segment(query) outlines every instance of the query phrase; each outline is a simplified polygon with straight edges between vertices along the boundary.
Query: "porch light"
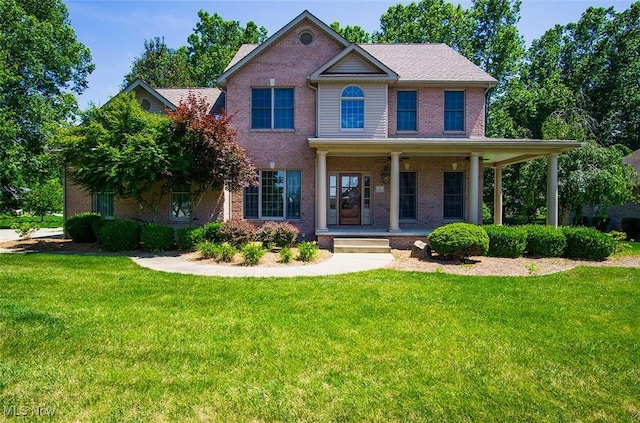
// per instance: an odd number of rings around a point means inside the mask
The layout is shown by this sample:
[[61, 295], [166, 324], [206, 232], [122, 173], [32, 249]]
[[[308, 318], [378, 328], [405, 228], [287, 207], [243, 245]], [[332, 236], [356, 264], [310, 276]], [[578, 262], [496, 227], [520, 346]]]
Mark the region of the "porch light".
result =
[[385, 164], [385, 165], [381, 174], [382, 179], [384, 183], [389, 183], [390, 181], [390, 176], [391, 178], [390, 171], [388, 165]]
[[453, 171], [457, 170], [457, 164], [458, 166], [457, 162], [452, 162], [451, 164], [452, 170], [455, 170]]

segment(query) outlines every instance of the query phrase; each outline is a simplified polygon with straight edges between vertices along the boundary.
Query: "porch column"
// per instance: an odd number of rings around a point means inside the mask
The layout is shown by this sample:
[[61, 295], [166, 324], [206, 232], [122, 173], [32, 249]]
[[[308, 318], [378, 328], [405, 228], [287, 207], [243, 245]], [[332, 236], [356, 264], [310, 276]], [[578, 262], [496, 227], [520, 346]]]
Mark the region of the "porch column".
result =
[[389, 232], [400, 232], [399, 223], [399, 184], [400, 162], [399, 160], [400, 152], [391, 152], [390, 187], [390, 202], [389, 209], [390, 213], [389, 216], [390, 220], [389, 227]]
[[479, 192], [479, 163], [480, 153], [474, 152], [470, 155], [469, 197], [468, 206], [468, 222], [474, 224], [479, 224], [478, 216], [479, 212], [478, 208]]
[[317, 171], [316, 175], [317, 181], [317, 205], [316, 209], [317, 223], [316, 231], [328, 231], [327, 224], [327, 174], [326, 163], [327, 151], [317, 151]]
[[547, 157], [548, 161], [547, 172], [547, 225], [557, 227], [558, 225], [558, 153], [552, 153]]
[[494, 222], [495, 225], [503, 225], [503, 203], [502, 180], [502, 166], [496, 166], [494, 169]]

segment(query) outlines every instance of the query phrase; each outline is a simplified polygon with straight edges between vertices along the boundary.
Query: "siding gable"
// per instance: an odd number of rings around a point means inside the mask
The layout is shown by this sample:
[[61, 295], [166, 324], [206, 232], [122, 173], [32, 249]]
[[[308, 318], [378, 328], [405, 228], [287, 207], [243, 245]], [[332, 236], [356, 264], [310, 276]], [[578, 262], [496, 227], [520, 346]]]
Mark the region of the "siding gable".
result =
[[322, 73], [326, 75], [345, 74], [386, 74], [381, 69], [364, 60], [356, 54], [350, 54]]

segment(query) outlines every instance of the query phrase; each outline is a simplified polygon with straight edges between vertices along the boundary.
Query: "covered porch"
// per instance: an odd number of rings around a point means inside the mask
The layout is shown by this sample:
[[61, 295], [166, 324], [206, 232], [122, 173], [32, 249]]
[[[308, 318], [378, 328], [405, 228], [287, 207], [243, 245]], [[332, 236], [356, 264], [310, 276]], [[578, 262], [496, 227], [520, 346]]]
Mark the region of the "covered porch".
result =
[[[485, 167], [493, 168], [495, 177], [494, 194], [494, 224], [502, 224], [503, 218], [502, 195], [502, 170], [506, 166], [542, 157], [548, 157], [547, 182], [547, 225], [558, 226], [558, 154], [580, 147], [580, 143], [573, 141], [522, 140], [481, 138], [417, 138], [365, 139], [308, 138], [309, 146], [316, 149], [316, 237], [326, 245], [331, 239], [341, 237], [385, 237], [393, 240], [393, 244], [404, 248], [415, 240], [427, 236], [430, 231], [448, 222], [442, 218], [426, 222], [418, 220], [415, 225], [403, 225], [400, 216], [400, 185], [401, 163], [406, 160], [430, 159], [431, 166], [437, 161], [457, 169], [455, 160], [464, 160], [462, 169], [465, 174], [464, 212], [462, 220], [475, 224], [482, 224], [482, 172]], [[327, 160], [332, 158], [353, 159], [383, 160], [388, 161], [388, 175], [384, 176], [388, 184], [388, 205], [388, 222], [367, 225], [347, 226], [337, 224], [329, 215], [329, 189], [328, 184], [330, 172], [327, 166]], [[440, 185], [439, 190], [445, 189]]]

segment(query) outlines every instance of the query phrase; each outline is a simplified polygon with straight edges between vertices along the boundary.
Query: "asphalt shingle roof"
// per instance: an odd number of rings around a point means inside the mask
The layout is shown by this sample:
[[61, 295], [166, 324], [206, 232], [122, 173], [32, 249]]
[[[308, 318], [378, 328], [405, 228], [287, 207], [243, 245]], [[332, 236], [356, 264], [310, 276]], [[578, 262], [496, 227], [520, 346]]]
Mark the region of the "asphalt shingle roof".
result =
[[177, 106], [181, 100], [186, 100], [190, 92], [194, 92], [199, 96], [204, 97], [211, 106], [213, 113], [219, 113], [221, 107], [220, 102], [222, 91], [217, 88], [159, 88], [155, 90], [174, 105]]

